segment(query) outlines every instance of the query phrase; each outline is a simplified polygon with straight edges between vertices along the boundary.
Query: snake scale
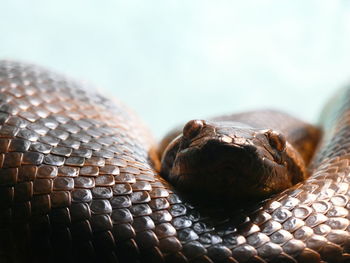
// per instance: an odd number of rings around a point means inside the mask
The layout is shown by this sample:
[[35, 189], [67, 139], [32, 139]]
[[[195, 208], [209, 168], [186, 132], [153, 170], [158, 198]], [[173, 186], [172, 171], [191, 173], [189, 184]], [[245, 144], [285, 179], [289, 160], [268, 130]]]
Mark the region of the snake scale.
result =
[[307, 168], [319, 142], [322, 132], [319, 128], [299, 120], [284, 112], [273, 110], [257, 110], [216, 117], [209, 120], [191, 120], [185, 124], [182, 130], [175, 129], [165, 136], [158, 147], [159, 155], [162, 155], [160, 174], [178, 190], [183, 194], [188, 194], [192, 199], [195, 197], [203, 202], [207, 200], [216, 200], [222, 203], [229, 203], [234, 204], [243, 200], [251, 201], [265, 199], [288, 188], [308, 178], [309, 172]]
[[140, 120], [120, 102], [110, 100], [83, 88], [81, 84], [37, 66], [13, 61], [0, 61], [0, 258], [0, 262], [207, 262], [350, 262], [349, 208], [350, 110], [350, 89], [345, 89], [337, 94], [325, 109], [322, 118], [326, 130], [319, 149], [312, 163], [313, 173], [308, 179], [281, 193], [266, 202], [242, 209], [229, 211], [218, 204], [211, 208], [187, 200], [158, 175], [154, 169], [152, 137]]

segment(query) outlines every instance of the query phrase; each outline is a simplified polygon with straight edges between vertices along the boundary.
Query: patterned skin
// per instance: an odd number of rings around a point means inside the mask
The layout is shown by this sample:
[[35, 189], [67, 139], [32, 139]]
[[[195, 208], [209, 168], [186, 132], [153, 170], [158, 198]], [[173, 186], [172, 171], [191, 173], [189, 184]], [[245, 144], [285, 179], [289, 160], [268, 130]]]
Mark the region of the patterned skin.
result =
[[349, 192], [349, 117], [350, 93], [347, 89], [335, 99], [334, 106], [327, 107], [323, 118], [327, 129], [319, 150], [312, 163], [313, 173], [307, 180], [263, 203], [255, 204], [240, 210], [229, 209], [218, 202], [212, 208], [189, 201], [175, 191], [153, 168], [153, 144], [151, 136], [140, 120], [122, 104], [84, 90], [81, 85], [62, 76], [33, 65], [8, 61], [0, 61], [0, 262], [243, 262], [337, 262], [349, 260], [349, 212], [348, 208]]

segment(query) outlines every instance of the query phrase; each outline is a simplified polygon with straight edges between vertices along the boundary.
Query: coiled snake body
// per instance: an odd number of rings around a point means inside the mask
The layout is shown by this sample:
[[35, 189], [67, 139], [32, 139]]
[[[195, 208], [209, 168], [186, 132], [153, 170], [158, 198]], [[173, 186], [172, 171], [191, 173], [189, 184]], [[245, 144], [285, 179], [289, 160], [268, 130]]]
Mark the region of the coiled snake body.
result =
[[350, 260], [349, 212], [348, 203], [349, 197], [350, 89], [340, 91], [323, 113], [325, 132], [319, 149], [312, 163], [313, 174], [305, 181], [275, 196], [269, 201], [239, 210], [229, 210], [217, 202], [214, 208], [187, 201], [156, 173], [153, 167], [153, 141], [151, 135], [136, 116], [123, 105], [82, 89], [77, 83], [36, 66], [14, 62], [2, 61], [0, 65], [0, 250], [0, 262], [268, 262], [341, 262]]

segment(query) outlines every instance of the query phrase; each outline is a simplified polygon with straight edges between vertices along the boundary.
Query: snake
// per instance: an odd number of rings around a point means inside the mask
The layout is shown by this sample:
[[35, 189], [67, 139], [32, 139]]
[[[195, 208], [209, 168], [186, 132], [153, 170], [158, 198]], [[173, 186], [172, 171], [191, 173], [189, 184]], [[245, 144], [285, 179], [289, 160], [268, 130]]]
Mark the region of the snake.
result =
[[295, 118], [283, 112], [274, 110], [260, 110], [217, 117], [212, 120], [192, 120], [187, 123], [182, 130], [175, 129], [166, 136], [161, 143], [159, 155], [163, 155], [161, 171], [162, 176], [179, 190], [198, 196], [202, 199], [206, 197], [228, 203], [234, 203], [238, 200], [257, 200], [282, 191], [306, 179], [309, 172], [307, 168], [321, 135], [320, 129]]
[[[240, 207], [230, 206], [221, 199], [230, 197], [224, 195], [208, 204], [192, 198], [160, 174], [156, 140], [141, 119], [123, 103], [113, 98], [107, 98], [94, 91], [90, 86], [37, 65], [22, 62], [2, 60], [0, 64], [0, 262], [201, 262], [205, 263], [220, 262], [346, 262], [350, 260], [349, 210], [350, 88], [339, 90], [321, 112], [320, 123], [323, 131], [322, 138], [315, 127], [315, 137], [320, 136], [320, 142], [306, 142], [300, 149], [316, 149], [313, 156], [301, 153], [288, 161], [281, 153], [299, 147], [287, 140], [294, 137], [289, 134], [282, 135], [284, 127], [277, 129], [263, 125], [259, 129], [251, 127], [253, 120], [246, 123], [253, 135], [245, 134], [243, 146], [250, 142], [250, 149], [261, 153], [253, 156], [276, 161], [282, 167], [285, 162], [295, 170], [300, 170], [296, 179], [287, 176], [294, 185], [287, 184], [287, 189], [274, 193], [276, 189], [270, 188], [272, 196]], [[203, 127], [214, 127], [223, 144], [236, 141], [237, 133], [222, 133], [232, 116], [220, 120], [188, 122], [182, 136], [193, 139], [204, 131]], [[293, 123], [293, 119], [281, 114], [285, 124]], [[200, 140], [188, 140], [189, 144], [205, 141], [205, 136]], [[300, 167], [302, 162], [309, 165], [303, 171]], [[263, 197], [267, 193], [264, 185], [261, 192]], [[216, 168], [226, 167], [219, 162]], [[177, 144], [170, 142], [168, 149]], [[265, 112], [266, 117], [273, 113]]]

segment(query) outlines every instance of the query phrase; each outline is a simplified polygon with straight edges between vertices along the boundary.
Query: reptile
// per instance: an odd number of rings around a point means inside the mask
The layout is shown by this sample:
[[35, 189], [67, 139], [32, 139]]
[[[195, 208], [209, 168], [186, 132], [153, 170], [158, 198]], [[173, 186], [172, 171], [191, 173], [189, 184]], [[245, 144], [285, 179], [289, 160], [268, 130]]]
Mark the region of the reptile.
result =
[[132, 110], [117, 100], [111, 100], [94, 92], [86, 85], [36, 65], [12, 61], [0, 61], [0, 262], [223, 262], [344, 262], [350, 260], [349, 214], [348, 203], [349, 197], [350, 87], [337, 92], [324, 109], [319, 120], [324, 132], [315, 154], [308, 167], [309, 174], [308, 178], [269, 198], [240, 208], [231, 208], [217, 199], [211, 206], [189, 198], [159, 175], [156, 169], [157, 163], [156, 143], [148, 129]]
[[242, 200], [259, 200], [280, 192], [304, 180], [309, 176], [308, 165], [319, 141], [321, 134], [320, 129], [295, 118], [283, 112], [274, 110], [260, 110], [217, 117], [211, 120], [191, 120], [184, 126], [182, 130], [177, 128], [169, 133], [160, 144], [159, 153], [162, 159], [161, 175], [178, 190], [204, 199], [217, 200], [228, 203], [235, 203]]

